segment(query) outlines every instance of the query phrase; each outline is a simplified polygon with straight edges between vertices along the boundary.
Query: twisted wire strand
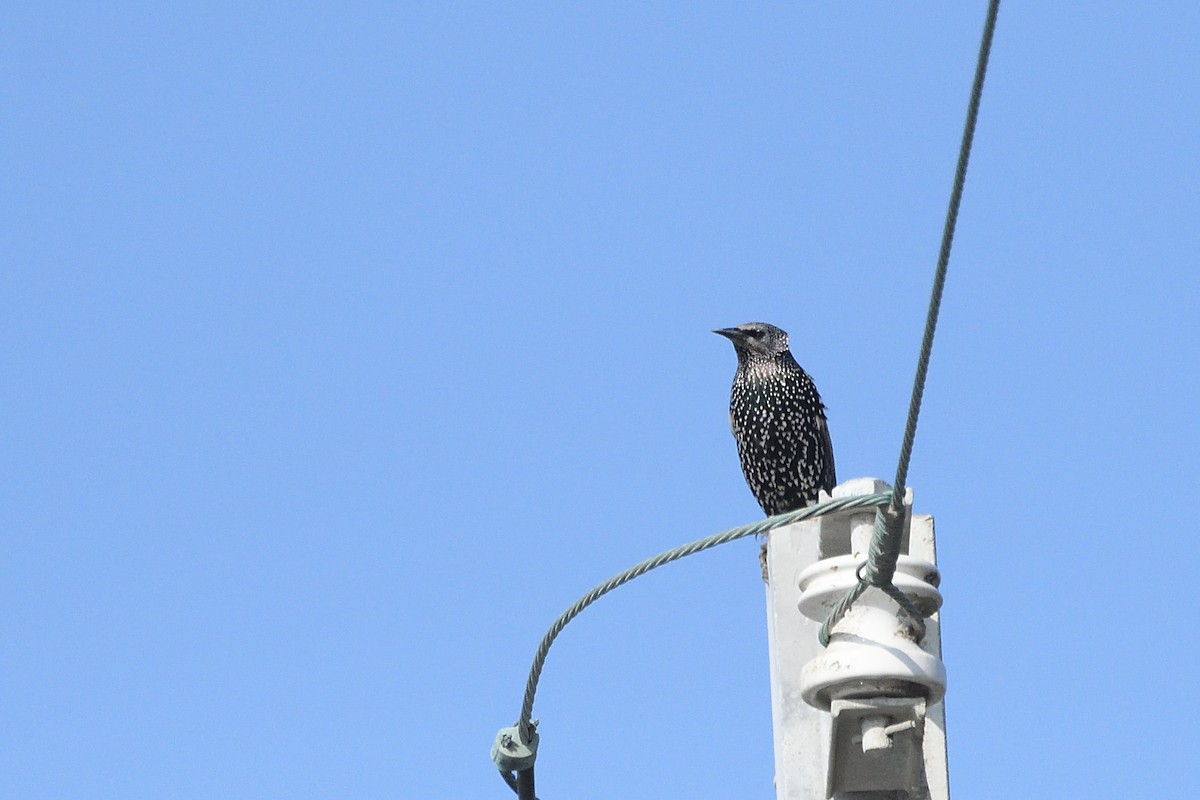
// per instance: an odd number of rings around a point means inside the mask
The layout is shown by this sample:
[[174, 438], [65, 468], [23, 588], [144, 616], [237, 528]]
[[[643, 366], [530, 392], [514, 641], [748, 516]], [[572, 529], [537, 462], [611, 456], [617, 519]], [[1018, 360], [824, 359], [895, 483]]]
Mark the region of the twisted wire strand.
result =
[[[937, 263], [895, 479], [887, 509], [877, 508], [874, 532], [869, 550], [869, 560], [866, 572], [868, 583], [887, 591], [910, 617], [919, 640], [924, 636], [924, 624], [910, 598], [891, 584], [900, 553], [904, 497], [908, 473], [933, 343], [966, 176], [998, 13], [1000, 0], [990, 0], [983, 31]], [[860, 583], [838, 602], [821, 628], [818, 638], [827, 646], [832, 629], [861, 595], [864, 584]]]
[[[518, 800], [537, 800], [537, 797], [527, 798], [521, 797], [522, 788], [518, 773], [501, 770], [500, 774], [502, 778], [512, 791], [518, 796]], [[527, 779], [532, 776], [533, 768], [523, 771], [527, 773]], [[528, 789], [525, 794], [529, 794]]]
[[791, 523], [842, 510], [885, 505], [891, 500], [887, 492], [833, 500], [771, 517], [706, 537], [664, 552], [643, 561], [596, 586], [569, 607], [557, 618], [544, 635], [534, 657], [528, 679], [518, 725], [523, 739], [528, 741], [531, 728], [532, 710], [539, 680], [549, 649], [558, 635], [572, 619], [602, 596], [624, 584], [658, 567], [719, 545], [752, 535], [766, 532]]
[[[868, 559], [864, 572], [865, 580], [872, 585], [881, 586], [890, 582], [894, 575], [900, 554], [900, 547], [902, 535], [901, 527], [904, 519], [903, 509], [898, 513], [893, 511], [890, 500], [888, 506], [877, 508], [875, 517], [873, 534], [868, 550]], [[894, 502], [894, 491], [891, 498]]]
[[829, 646], [832, 628], [841, 620], [849, 609], [861, 596], [870, 585], [865, 580], [860, 579], [857, 584], [842, 597], [831, 611], [819, 632], [818, 637], [822, 646]]
[[908, 594], [890, 582], [879, 588], [898, 604], [908, 618], [915, 641], [919, 642], [925, 637], [926, 627], [923, 614]]
[[516, 774], [512, 772], [501, 770], [501, 777], [514, 793], [518, 793], [518, 786]]
[[531, 767], [516, 773], [501, 770], [499, 774], [512, 791], [518, 796], [518, 800], [538, 800], [533, 789], [533, 781], [534, 769]]
[[907, 476], [931, 353], [959, 210], [961, 203], [987, 68], [1000, 4], [1000, 0], [990, 0], [978, 55], [976, 67], [942, 238], [910, 404], [894, 485], [891, 508], [897, 512], [902, 507]]

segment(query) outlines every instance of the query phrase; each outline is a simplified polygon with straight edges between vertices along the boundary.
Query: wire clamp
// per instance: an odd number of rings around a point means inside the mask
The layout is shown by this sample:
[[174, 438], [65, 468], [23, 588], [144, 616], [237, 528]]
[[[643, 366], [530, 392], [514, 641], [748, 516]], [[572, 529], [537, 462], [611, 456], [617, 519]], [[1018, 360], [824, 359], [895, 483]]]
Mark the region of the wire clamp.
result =
[[923, 767], [923, 745], [926, 709], [924, 697], [874, 697], [849, 700], [836, 698], [832, 703], [832, 731], [826, 791], [828, 797], [841, 796], [845, 793], [871, 792], [906, 793], [908, 797], [929, 796], [921, 791]]
[[492, 760], [501, 772], [515, 772], [529, 769], [535, 764], [539, 736], [536, 729], [537, 723], [535, 719], [529, 726], [528, 740], [522, 737], [519, 725], [502, 728], [497, 735], [491, 750]]

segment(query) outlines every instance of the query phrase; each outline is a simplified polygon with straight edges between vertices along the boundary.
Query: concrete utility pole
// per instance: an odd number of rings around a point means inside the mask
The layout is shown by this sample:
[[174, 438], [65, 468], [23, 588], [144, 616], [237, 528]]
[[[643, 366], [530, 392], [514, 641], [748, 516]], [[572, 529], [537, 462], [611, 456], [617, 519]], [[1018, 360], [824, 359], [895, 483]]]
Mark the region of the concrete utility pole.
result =
[[[911, 515], [911, 489], [906, 496], [901, 557], [894, 580], [928, 616], [926, 635], [918, 645], [913, 638], [896, 603], [878, 589], [869, 588], [833, 629], [828, 649], [819, 644], [818, 631], [833, 605], [857, 582], [855, 570], [865, 561], [874, 525], [875, 510], [849, 510], [779, 528], [769, 533], [767, 603], [777, 800], [949, 800], [944, 708], [945, 674], [941, 659], [938, 585], [933, 519], [926, 515]], [[891, 487], [877, 479], [859, 478], [834, 487], [833, 498], [891, 492]]]

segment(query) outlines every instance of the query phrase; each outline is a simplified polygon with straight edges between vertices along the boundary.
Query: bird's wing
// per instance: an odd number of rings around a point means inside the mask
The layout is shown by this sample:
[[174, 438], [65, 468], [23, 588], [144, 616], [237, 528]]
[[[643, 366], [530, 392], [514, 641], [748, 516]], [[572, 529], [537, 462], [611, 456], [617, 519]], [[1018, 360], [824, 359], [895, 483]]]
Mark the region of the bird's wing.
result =
[[823, 448], [826, 457], [820, 487], [830, 493], [837, 483], [835, 462], [831, 438], [827, 421], [823, 414], [817, 414], [815, 421], [821, 435]]

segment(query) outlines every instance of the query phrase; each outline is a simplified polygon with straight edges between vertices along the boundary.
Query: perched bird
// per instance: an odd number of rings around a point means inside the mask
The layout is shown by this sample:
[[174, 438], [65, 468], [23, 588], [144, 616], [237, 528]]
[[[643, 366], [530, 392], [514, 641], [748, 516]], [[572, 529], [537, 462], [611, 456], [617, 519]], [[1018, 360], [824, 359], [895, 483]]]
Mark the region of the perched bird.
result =
[[767, 323], [753, 322], [713, 332], [731, 339], [738, 361], [730, 399], [730, 424], [747, 484], [765, 513], [770, 516], [802, 508], [816, 501], [820, 490], [830, 491], [836, 483], [834, 458], [824, 405], [811, 378], [799, 365], [790, 353], [787, 332]]

